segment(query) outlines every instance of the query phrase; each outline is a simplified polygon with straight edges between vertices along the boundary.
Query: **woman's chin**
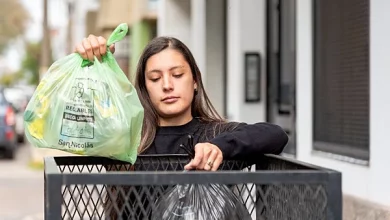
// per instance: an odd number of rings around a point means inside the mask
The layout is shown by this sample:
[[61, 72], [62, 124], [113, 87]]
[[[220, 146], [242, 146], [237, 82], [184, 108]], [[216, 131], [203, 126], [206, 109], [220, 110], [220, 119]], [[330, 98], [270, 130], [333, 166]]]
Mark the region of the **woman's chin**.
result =
[[169, 111], [165, 110], [164, 112], [161, 112], [161, 117], [166, 118], [171, 118], [180, 117], [182, 114], [182, 112], [178, 110], [173, 110]]
[[[164, 111], [160, 111], [160, 116], [164, 118], [176, 118], [185, 117], [187, 111], [185, 109], [179, 108], [165, 108]], [[190, 112], [189, 110], [189, 115], [191, 115]]]

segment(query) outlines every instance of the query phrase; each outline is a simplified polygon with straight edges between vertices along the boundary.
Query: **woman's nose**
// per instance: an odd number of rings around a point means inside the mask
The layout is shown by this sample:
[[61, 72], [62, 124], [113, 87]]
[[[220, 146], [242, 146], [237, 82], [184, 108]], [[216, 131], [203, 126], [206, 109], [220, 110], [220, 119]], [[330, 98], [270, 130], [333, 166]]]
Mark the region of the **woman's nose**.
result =
[[170, 76], [165, 75], [163, 78], [163, 90], [165, 91], [169, 91], [173, 89], [173, 85], [172, 80]]

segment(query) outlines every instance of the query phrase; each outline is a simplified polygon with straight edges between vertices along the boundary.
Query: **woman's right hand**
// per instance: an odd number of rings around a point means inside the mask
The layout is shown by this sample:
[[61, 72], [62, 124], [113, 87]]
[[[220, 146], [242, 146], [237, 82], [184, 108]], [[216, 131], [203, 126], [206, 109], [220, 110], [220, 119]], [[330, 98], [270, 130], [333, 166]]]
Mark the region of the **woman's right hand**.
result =
[[[79, 53], [83, 58], [84, 59], [92, 61], [94, 60], [94, 56], [96, 56], [98, 60], [101, 60], [102, 55], [103, 55], [107, 52], [106, 48], [107, 48], [106, 44], [107, 42], [105, 38], [100, 36], [98, 37], [93, 35], [89, 35], [88, 38], [84, 38], [83, 41], [76, 46], [75, 52]], [[115, 44], [111, 45], [109, 49], [113, 54], [115, 51]]]

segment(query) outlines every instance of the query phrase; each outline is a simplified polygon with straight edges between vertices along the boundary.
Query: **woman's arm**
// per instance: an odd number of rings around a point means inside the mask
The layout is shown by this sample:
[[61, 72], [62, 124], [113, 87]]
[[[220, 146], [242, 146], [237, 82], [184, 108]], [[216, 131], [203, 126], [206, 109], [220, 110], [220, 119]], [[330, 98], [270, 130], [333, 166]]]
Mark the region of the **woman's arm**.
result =
[[[262, 123], [250, 124], [240, 123], [235, 128], [230, 131], [226, 131], [219, 134], [208, 142], [215, 145], [221, 149], [224, 159], [244, 159], [259, 155], [268, 154], [279, 154], [282, 152], [288, 141], [288, 136], [280, 126], [268, 123]], [[230, 123], [221, 126], [229, 126]]]

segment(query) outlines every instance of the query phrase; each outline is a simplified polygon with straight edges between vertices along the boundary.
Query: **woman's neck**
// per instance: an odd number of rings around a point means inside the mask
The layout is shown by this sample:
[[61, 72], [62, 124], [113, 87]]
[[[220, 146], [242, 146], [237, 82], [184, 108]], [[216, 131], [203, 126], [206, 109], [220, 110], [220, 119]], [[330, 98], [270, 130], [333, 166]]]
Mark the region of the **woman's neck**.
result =
[[159, 120], [159, 126], [163, 127], [170, 126], [178, 126], [186, 124], [190, 122], [193, 118], [191, 115], [190, 116], [182, 117], [163, 118], [160, 117]]

